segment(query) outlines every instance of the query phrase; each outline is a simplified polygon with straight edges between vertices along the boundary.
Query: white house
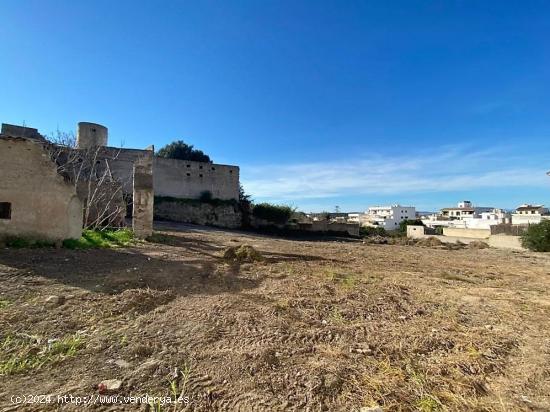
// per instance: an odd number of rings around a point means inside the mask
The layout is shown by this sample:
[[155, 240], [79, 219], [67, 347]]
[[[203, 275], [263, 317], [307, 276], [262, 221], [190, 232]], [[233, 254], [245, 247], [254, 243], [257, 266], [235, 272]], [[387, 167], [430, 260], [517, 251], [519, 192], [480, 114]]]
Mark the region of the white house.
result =
[[542, 205], [523, 204], [518, 207], [512, 215], [512, 224], [535, 224], [540, 223], [544, 219], [549, 219], [550, 215], [549, 210]]
[[451, 221], [451, 226], [460, 227], [459, 222], [464, 225], [462, 227], [470, 229], [488, 229], [492, 226], [505, 223], [510, 223], [510, 214], [502, 209], [494, 209], [488, 212], [483, 212], [478, 216], [471, 218], [458, 221]]
[[495, 209], [491, 207], [474, 207], [470, 201], [462, 201], [457, 204], [457, 207], [445, 208], [441, 209], [441, 216], [448, 219], [453, 220], [458, 220], [474, 218], [479, 218], [483, 212], [491, 212]]
[[505, 210], [488, 207], [474, 207], [470, 201], [461, 201], [454, 207], [445, 208], [441, 209], [440, 213], [432, 215], [422, 220], [423, 224], [429, 227], [451, 227], [460, 228], [483, 229], [489, 229], [491, 226], [509, 222], [510, 216]]
[[386, 230], [397, 230], [401, 221], [408, 220], [412, 220], [416, 218], [416, 212], [415, 207], [396, 205], [392, 205], [390, 206], [377, 206], [369, 207], [365, 214], [360, 217], [361, 224], [364, 226], [382, 227]]

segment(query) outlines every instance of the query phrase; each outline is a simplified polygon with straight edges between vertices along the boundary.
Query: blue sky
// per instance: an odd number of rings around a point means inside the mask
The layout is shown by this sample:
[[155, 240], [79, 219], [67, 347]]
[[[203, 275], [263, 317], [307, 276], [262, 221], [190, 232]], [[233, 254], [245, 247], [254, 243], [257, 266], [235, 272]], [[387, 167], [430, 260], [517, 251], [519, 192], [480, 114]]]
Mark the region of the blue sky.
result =
[[479, 205], [511, 208], [522, 202], [550, 203], [550, 128], [550, 1], [266, 1], [50, 1], [1, 0], [0, 11], [0, 122], [26, 124], [47, 133], [57, 130], [74, 130], [78, 121], [98, 122], [110, 128], [110, 144], [131, 147], [160, 146], [180, 138], [207, 152], [216, 162], [241, 165], [241, 182], [256, 200], [292, 204], [304, 210], [361, 210], [372, 204], [393, 203], [410, 204], [427, 211], [468, 199]]

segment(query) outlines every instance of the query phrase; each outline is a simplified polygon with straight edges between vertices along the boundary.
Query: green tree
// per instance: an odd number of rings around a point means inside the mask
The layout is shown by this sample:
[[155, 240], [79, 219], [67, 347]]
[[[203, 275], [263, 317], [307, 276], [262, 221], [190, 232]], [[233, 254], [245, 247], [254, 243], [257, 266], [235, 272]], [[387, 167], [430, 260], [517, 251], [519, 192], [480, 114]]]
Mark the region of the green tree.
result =
[[212, 163], [210, 157], [200, 150], [194, 149], [193, 145], [189, 145], [182, 141], [183, 140], [179, 140], [171, 143], [158, 150], [156, 154], [158, 157], [176, 159], [193, 161], [204, 162]]
[[404, 234], [407, 232], [406, 226], [407, 227], [408, 225], [423, 226], [424, 226], [423, 222], [419, 219], [415, 219], [417, 220], [404, 220], [400, 222], [398, 232]]
[[244, 190], [243, 186], [239, 184], [239, 196], [238, 203], [242, 216], [242, 227], [250, 227], [250, 219], [252, 212], [252, 200], [251, 195], [247, 194]]
[[537, 224], [533, 224], [529, 226], [526, 232], [522, 237], [522, 245], [527, 248], [533, 251], [542, 252], [550, 252], [550, 220], [544, 220]]
[[289, 206], [284, 205], [280, 205], [265, 203], [261, 203], [253, 206], [252, 213], [255, 217], [266, 220], [273, 223], [280, 224], [285, 224], [290, 218], [292, 214], [295, 210]]

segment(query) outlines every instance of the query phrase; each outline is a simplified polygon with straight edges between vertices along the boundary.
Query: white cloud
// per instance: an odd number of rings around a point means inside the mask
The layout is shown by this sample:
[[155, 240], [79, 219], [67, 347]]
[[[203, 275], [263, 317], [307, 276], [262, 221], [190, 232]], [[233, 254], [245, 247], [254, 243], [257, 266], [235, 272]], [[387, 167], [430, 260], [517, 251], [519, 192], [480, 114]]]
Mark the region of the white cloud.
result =
[[288, 201], [369, 194], [390, 195], [413, 193], [444, 192], [489, 188], [526, 187], [550, 187], [550, 179], [545, 174], [549, 165], [531, 165], [523, 159], [505, 154], [500, 150], [473, 151], [457, 147], [441, 147], [438, 151], [420, 152], [405, 156], [388, 156], [374, 155], [362, 158], [351, 158], [347, 160], [294, 164], [251, 166], [241, 166], [242, 178], [246, 191], [256, 198], [273, 199]]

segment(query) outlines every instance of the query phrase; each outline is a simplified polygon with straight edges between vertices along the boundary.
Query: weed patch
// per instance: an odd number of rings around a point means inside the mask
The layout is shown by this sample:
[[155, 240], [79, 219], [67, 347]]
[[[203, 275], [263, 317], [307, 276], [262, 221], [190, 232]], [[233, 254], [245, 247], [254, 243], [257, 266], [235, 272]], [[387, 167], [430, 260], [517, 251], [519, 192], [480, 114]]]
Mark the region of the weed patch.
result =
[[357, 276], [351, 273], [343, 273], [332, 270], [327, 270], [325, 273], [326, 277], [332, 282], [345, 288], [352, 288], [356, 285], [357, 281]]
[[50, 241], [42, 240], [38, 239], [34, 239], [19, 237], [7, 237], [5, 240], [5, 246], [12, 248], [44, 248], [55, 247], [55, 243]]
[[132, 231], [128, 229], [123, 229], [121, 230], [105, 230], [101, 231], [97, 230], [85, 230], [81, 238], [79, 239], [67, 239], [63, 241], [63, 247], [70, 249], [79, 249], [102, 248], [123, 247], [131, 245], [134, 241], [134, 236]]
[[48, 364], [59, 362], [69, 357], [75, 356], [79, 349], [83, 347], [84, 343], [81, 337], [77, 336], [69, 336], [59, 340], [55, 340], [44, 344], [39, 344], [37, 340], [27, 337], [23, 338], [11, 336], [7, 336], [2, 342], [0, 346], [0, 375], [8, 375], [25, 372], [32, 369], [36, 369]]

